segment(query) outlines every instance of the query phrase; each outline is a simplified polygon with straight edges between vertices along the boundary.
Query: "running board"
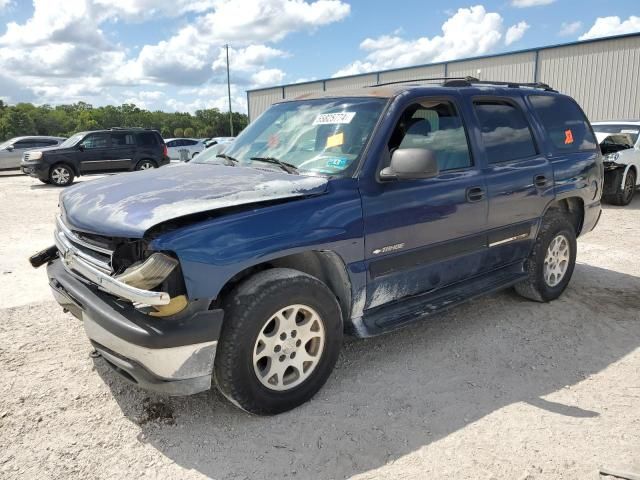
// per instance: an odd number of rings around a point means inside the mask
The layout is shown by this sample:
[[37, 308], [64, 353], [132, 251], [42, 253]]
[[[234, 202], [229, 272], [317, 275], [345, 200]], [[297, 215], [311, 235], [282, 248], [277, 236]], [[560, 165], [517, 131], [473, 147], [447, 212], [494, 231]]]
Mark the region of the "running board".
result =
[[433, 292], [429, 292], [400, 300], [393, 303], [365, 311], [362, 319], [366, 331], [364, 336], [373, 336], [401, 328], [430, 316], [461, 304], [465, 302], [490, 293], [507, 288], [528, 278], [521, 261], [515, 264]]

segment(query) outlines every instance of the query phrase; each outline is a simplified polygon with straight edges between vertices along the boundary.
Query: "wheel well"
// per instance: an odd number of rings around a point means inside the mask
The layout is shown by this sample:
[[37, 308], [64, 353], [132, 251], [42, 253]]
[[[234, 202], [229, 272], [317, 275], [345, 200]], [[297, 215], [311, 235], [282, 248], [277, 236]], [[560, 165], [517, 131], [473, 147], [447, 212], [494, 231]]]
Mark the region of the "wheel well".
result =
[[341, 308], [343, 318], [345, 322], [350, 318], [351, 310], [351, 283], [344, 263], [338, 255], [329, 251], [308, 251], [279, 258], [250, 267], [240, 272], [227, 282], [214, 302], [216, 306], [220, 307], [226, 298], [236, 286], [256, 273], [272, 268], [288, 268], [300, 271], [316, 277], [326, 285], [336, 297]]
[[74, 176], [79, 176], [79, 172], [75, 165], [72, 164], [66, 161], [60, 161], [55, 163], [50, 167], [49, 172], [59, 165], [63, 165], [71, 169], [74, 174]]
[[576, 236], [580, 235], [584, 219], [584, 201], [578, 197], [571, 197], [566, 199], [562, 199], [554, 202], [550, 205], [547, 211], [559, 211], [567, 215], [570, 219], [575, 229]]

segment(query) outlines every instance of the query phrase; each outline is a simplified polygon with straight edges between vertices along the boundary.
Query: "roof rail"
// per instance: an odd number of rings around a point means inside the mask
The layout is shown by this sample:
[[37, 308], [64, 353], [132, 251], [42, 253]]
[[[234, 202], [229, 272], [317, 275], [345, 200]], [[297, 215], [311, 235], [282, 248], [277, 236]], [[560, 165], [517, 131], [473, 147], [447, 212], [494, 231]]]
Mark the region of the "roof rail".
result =
[[406, 80], [402, 80], [379, 83], [374, 85], [368, 85], [367, 88], [374, 88], [379, 86], [383, 86], [408, 83], [410, 87], [410, 82], [436, 81], [445, 81], [453, 80], [451, 81], [460, 80], [465, 80], [471, 77], [431, 77], [429, 78], [421, 78]]
[[450, 81], [445, 81], [443, 85], [449, 87], [461, 87], [477, 85], [488, 85], [505, 86], [509, 88], [518, 88], [522, 87], [529, 88], [536, 88], [555, 92], [557, 91], [544, 82], [534, 82], [530, 83], [497, 81], [487, 80], [480, 80], [474, 77], [467, 76], [461, 79], [453, 79]]
[[153, 128], [139, 127], [112, 127], [108, 129], [111, 130], [116, 131], [123, 130], [154, 130]]

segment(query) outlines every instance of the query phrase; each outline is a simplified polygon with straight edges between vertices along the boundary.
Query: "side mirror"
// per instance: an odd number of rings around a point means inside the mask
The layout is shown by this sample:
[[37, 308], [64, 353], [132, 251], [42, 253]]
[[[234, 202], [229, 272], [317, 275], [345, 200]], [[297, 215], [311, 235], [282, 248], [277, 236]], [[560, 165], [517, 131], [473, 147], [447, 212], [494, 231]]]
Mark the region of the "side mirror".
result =
[[15, 148], [14, 145], [10, 145], [6, 147], [6, 150], [10, 152], [12, 152], [14, 149]]
[[405, 149], [398, 149], [394, 151], [391, 159], [390, 166], [383, 169], [380, 173], [381, 180], [402, 180], [431, 178], [437, 176], [439, 172], [436, 156], [433, 151], [425, 149], [409, 148]]

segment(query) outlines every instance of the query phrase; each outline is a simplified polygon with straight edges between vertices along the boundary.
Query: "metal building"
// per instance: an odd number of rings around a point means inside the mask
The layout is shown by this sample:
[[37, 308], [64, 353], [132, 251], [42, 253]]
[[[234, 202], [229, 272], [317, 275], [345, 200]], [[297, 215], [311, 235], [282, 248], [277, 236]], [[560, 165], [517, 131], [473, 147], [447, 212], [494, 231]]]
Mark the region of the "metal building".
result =
[[411, 80], [444, 77], [474, 76], [483, 80], [533, 82], [544, 82], [561, 92], [571, 95], [579, 102], [591, 120], [640, 119], [640, 32], [619, 36], [596, 39], [519, 51], [377, 72], [273, 87], [247, 91], [248, 110], [250, 121], [256, 118], [273, 103], [305, 94], [344, 88], [365, 87], [387, 82], [402, 81], [417, 83]]

